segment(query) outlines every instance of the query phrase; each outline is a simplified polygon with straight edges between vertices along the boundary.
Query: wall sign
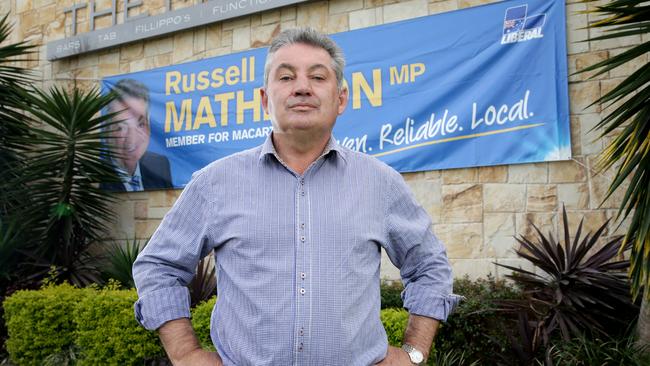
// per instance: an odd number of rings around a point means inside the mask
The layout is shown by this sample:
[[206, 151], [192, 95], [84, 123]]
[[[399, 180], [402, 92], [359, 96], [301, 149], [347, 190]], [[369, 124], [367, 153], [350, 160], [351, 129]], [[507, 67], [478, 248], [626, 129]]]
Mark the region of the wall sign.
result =
[[[336, 34], [332, 36], [343, 48], [348, 63], [344, 76], [350, 92], [350, 101], [344, 114], [338, 118], [333, 134], [339, 143], [351, 149], [377, 157], [401, 172], [563, 160], [571, 158], [564, 2], [559, 0], [511, 0], [492, 4]], [[183, 187], [189, 180], [192, 173], [217, 159], [261, 144], [271, 131], [271, 123], [262, 110], [259, 89], [263, 84], [263, 69], [267, 49], [255, 49], [244, 52], [130, 74], [105, 77], [103, 87], [107, 89], [123, 83], [141, 84], [149, 91], [151, 135], [148, 151], [169, 158], [173, 187]]]
[[[133, 3], [125, 0], [124, 5], [125, 23], [116, 25], [116, 0], [112, 0], [112, 7], [98, 12], [94, 1], [89, 4], [76, 4], [66, 9], [66, 13], [70, 13], [72, 18], [72, 37], [47, 43], [47, 60], [51, 61], [59, 59], [145, 39], [155, 37], [212, 23], [288, 5], [303, 2], [307, 0], [222, 0], [212, 1], [152, 16], [142, 16], [128, 17], [128, 10], [137, 6], [141, 6], [143, 2]], [[76, 36], [76, 26], [77, 12], [86, 10], [88, 7], [91, 31]], [[95, 18], [111, 15], [113, 27], [94, 31]], [[167, 9], [171, 5], [167, 0]]]

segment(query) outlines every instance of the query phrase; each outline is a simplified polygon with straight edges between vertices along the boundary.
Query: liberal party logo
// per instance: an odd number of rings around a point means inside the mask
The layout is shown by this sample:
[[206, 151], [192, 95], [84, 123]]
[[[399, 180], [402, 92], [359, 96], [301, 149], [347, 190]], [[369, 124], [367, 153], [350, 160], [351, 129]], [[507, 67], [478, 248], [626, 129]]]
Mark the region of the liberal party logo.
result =
[[506, 44], [526, 41], [543, 37], [542, 28], [545, 23], [546, 16], [545, 13], [527, 16], [527, 12], [528, 4], [507, 8], [505, 14], [503, 28], [503, 34], [501, 40], [501, 44]]

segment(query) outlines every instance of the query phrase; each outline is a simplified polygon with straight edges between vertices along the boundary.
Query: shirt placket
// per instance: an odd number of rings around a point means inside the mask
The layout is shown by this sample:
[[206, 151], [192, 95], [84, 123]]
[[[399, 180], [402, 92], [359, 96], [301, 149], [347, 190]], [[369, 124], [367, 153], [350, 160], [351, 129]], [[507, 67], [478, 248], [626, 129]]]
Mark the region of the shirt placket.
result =
[[296, 244], [296, 319], [294, 333], [294, 343], [295, 365], [305, 365], [309, 363], [309, 344], [308, 337], [310, 333], [309, 324], [309, 318], [311, 293], [309, 266], [310, 251], [311, 245], [308, 234], [308, 218], [307, 187], [304, 175], [303, 176], [297, 178], [296, 193], [297, 197]]

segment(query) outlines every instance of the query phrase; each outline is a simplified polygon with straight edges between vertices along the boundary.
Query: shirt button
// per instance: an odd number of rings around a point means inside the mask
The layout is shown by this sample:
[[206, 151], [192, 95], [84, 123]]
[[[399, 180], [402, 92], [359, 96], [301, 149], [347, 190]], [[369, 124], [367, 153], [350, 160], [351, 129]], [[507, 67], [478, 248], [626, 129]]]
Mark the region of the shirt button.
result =
[[304, 190], [303, 192], [302, 190], [301, 195], [304, 196], [305, 194]]
[[304, 179], [301, 179], [300, 181], [301, 185], [304, 185], [305, 182]]
[[306, 277], [306, 274], [303, 272], [300, 273], [300, 278], [303, 279], [307, 278]]
[[300, 292], [301, 295], [304, 295], [306, 292], [307, 291], [303, 288], [301, 288], [299, 292]]
[[303, 223], [300, 224], [301, 229], [304, 229], [305, 228], [305, 224]]
[[303, 242], [305, 242], [305, 236], [301, 236], [300, 240]]
[[302, 329], [299, 331], [299, 335], [302, 336], [304, 335], [304, 331]]

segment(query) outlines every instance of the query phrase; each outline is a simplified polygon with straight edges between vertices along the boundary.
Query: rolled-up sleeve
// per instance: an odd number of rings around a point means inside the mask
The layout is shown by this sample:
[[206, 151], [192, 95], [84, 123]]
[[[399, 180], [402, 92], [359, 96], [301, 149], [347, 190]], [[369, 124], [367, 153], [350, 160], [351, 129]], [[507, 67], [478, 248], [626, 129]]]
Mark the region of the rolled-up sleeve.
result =
[[453, 276], [444, 245], [438, 239], [431, 230], [432, 223], [427, 213], [416, 201], [412, 193], [399, 174], [395, 173], [389, 182], [386, 203], [385, 224], [386, 240], [384, 247], [393, 264], [400, 269], [400, 273], [405, 288], [402, 294], [404, 306], [410, 313], [445, 321], [463, 297], [452, 294]]
[[168, 321], [190, 316], [190, 297], [187, 285], [193, 278], [198, 262], [211, 251], [208, 232], [209, 224], [207, 219], [209, 206], [205, 199], [201, 172], [197, 172], [193, 177], [172, 208], [166, 215], [144, 249], [138, 256], [133, 266], [133, 274], [139, 298], [135, 304], [135, 316], [139, 323], [149, 330], [155, 330]]

